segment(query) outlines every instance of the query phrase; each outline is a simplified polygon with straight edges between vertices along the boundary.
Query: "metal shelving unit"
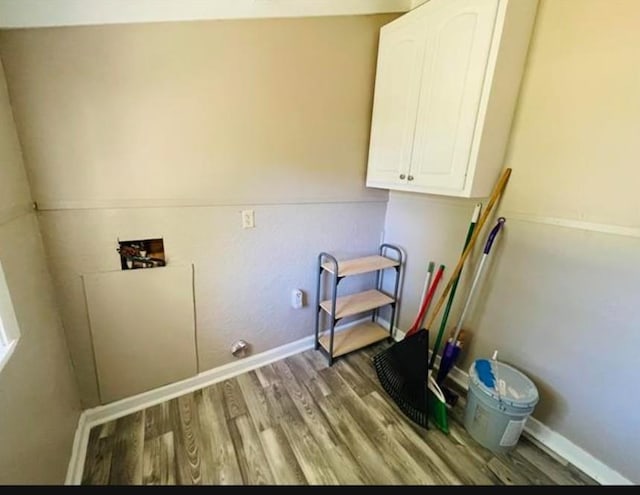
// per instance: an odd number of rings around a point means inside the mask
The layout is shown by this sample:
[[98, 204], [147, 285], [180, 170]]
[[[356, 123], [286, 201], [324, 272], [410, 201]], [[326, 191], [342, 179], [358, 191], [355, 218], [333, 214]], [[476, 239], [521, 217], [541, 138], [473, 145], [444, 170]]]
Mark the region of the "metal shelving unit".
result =
[[[331, 254], [323, 252], [318, 255], [318, 268], [316, 293], [315, 348], [326, 354], [330, 367], [335, 358], [391, 337], [394, 328], [400, 276], [403, 264], [402, 250], [392, 244], [380, 244], [378, 255], [339, 261]], [[343, 278], [376, 271], [376, 288], [353, 294], [338, 296], [338, 285]], [[334, 331], [338, 321], [346, 317], [371, 311], [371, 321], [357, 324], [337, 333]], [[393, 268], [395, 272], [394, 290], [392, 295], [382, 291], [382, 271]], [[392, 306], [388, 330], [377, 322], [378, 309], [388, 305]], [[323, 285], [323, 273], [328, 276], [331, 286], [331, 297], [326, 300], [321, 300]], [[322, 313], [326, 314], [329, 320], [329, 327], [321, 332], [320, 327]], [[396, 256], [390, 257], [387, 252], [394, 252]]]

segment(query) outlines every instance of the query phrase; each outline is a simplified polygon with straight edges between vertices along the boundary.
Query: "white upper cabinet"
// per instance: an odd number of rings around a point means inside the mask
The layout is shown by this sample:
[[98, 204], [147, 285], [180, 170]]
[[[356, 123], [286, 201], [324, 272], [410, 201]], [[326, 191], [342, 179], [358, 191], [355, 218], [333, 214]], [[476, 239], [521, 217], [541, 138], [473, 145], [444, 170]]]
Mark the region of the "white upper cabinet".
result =
[[431, 0], [392, 22], [381, 29], [366, 186], [445, 195], [467, 197], [487, 197], [505, 165], [503, 161], [538, 0]]
[[369, 173], [375, 171], [375, 179], [385, 184], [400, 184], [405, 181], [411, 164], [411, 155], [420, 90], [421, 70], [426, 34], [419, 23], [410, 22], [392, 23], [381, 29], [374, 106], [374, 117], [372, 121], [369, 160]]

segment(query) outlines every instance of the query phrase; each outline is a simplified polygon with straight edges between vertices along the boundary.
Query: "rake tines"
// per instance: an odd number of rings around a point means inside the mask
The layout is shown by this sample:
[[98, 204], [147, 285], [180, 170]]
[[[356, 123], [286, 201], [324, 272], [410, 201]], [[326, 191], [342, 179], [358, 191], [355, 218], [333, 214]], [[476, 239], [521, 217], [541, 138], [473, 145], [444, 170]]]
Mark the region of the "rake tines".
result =
[[378, 354], [372, 359], [381, 385], [406, 416], [419, 425], [428, 428], [428, 389], [427, 385], [428, 367], [428, 330], [422, 329]]

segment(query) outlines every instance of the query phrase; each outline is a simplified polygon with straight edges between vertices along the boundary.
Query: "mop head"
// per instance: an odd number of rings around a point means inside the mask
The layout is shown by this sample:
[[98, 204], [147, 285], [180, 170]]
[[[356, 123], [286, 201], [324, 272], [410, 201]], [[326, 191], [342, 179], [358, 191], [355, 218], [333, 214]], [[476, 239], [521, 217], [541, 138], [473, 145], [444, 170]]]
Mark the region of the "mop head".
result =
[[428, 330], [422, 329], [374, 356], [373, 361], [380, 383], [384, 389], [407, 417], [420, 426], [428, 429], [429, 405], [429, 394], [427, 382], [428, 370]]

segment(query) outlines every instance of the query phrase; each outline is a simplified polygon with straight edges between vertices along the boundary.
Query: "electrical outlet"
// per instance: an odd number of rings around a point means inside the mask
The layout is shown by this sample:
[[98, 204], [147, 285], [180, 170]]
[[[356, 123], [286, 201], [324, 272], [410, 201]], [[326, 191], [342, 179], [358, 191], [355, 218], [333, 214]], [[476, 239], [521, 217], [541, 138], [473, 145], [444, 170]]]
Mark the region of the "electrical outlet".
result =
[[291, 300], [291, 304], [294, 309], [298, 309], [303, 307], [304, 303], [304, 294], [302, 290], [298, 289], [294, 289], [293, 291], [292, 289]]
[[242, 218], [242, 228], [246, 229], [249, 228], [254, 228], [255, 226], [255, 219], [254, 210], [244, 210], [241, 212]]

